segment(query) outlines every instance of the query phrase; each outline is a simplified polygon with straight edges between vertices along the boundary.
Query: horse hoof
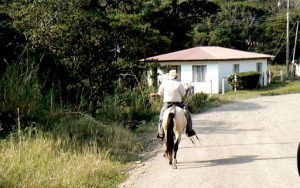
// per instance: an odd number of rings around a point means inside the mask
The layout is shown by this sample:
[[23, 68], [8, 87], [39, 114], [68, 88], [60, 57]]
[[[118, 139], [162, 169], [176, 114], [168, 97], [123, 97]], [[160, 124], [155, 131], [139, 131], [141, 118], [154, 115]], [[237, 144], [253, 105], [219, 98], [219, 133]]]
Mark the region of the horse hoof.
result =
[[177, 160], [175, 160], [177, 159], [173, 160], [173, 169], [177, 169]]

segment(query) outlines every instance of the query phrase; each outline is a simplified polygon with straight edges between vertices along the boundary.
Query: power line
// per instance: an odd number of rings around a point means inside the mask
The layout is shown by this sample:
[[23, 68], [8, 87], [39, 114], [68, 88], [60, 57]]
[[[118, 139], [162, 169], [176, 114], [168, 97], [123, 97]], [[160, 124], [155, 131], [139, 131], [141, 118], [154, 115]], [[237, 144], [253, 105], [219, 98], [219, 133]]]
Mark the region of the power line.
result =
[[[281, 45], [276, 54], [275, 57], [278, 55], [281, 49], [286, 43], [286, 41], [282, 43], [281, 44]], [[289, 30], [289, 33], [291, 33], [291, 32], [294, 28], [295, 27], [297, 22], [300, 21], [300, 17], [295, 23], [294, 21], [294, 24], [292, 28], [292, 29]], [[275, 50], [277, 49], [278, 44], [280, 44], [282, 37], [284, 33], [283, 33], [281, 37], [278, 42], [276, 47]], [[270, 63], [271, 65], [272, 63], [275, 58], [271, 60]], [[289, 54], [289, 59], [291, 55], [292, 54]]]

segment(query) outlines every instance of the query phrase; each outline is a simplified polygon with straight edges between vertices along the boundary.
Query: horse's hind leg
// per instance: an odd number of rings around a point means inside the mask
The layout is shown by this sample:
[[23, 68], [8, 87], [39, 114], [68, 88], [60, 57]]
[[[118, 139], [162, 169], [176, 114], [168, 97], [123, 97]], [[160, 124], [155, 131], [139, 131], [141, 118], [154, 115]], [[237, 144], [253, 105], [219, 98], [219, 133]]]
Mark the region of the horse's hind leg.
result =
[[174, 162], [172, 156], [172, 152], [168, 152], [168, 155], [167, 153], [169, 160], [169, 165], [172, 165], [172, 162]]
[[174, 147], [174, 152], [173, 167], [175, 169], [177, 169], [177, 158], [176, 160], [177, 156], [177, 153], [179, 144], [179, 140], [176, 140]]
[[163, 143], [164, 152], [163, 157], [166, 158], [168, 154], [167, 147], [166, 139], [164, 139], [164, 145]]

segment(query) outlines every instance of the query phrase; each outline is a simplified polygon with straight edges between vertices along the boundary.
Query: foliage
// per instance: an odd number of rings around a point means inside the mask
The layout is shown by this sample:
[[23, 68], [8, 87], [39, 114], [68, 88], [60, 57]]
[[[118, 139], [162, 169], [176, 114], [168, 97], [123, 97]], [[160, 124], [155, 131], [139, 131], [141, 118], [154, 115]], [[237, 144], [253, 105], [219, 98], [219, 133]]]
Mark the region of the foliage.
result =
[[[157, 54], [181, 49], [196, 45], [218, 45], [246, 50], [264, 52], [273, 54], [277, 53], [276, 44], [284, 28], [283, 17], [283, 9], [273, 8], [268, 1], [259, 2], [249, 1], [244, 2], [234, 1], [218, 1], [212, 2], [204, 0], [180, 1], [99, 1], [95, 0], [89, 1], [80, 0], [62, 1], [49, 0], [45, 1], [5, 1], [0, 4], [0, 10], [5, 13], [2, 19], [6, 24], [5, 28], [9, 30], [15, 26], [15, 32], [5, 32], [6, 34], [11, 33], [5, 40], [18, 40], [12, 43], [18, 50], [26, 37], [29, 40], [24, 42], [29, 46], [35, 54], [33, 55], [39, 62], [39, 78], [42, 85], [42, 93], [48, 93], [52, 90], [56, 95], [55, 102], [73, 105], [76, 110], [85, 111], [89, 110], [94, 115], [98, 104], [102, 103], [106, 95], [114, 93], [116, 84], [121, 80], [125, 87], [133, 88], [138, 82], [149, 66], [141, 63], [138, 59]], [[293, 4], [291, 18], [297, 20], [297, 5]], [[282, 61], [284, 53], [280, 52], [274, 61]], [[7, 60], [16, 55], [8, 55], [3, 59]], [[7, 53], [15, 51], [6, 49]], [[295, 36], [293, 31], [290, 36]]]
[[213, 45], [217, 45], [229, 47], [238, 49], [242, 50], [246, 50], [255, 51], [258, 47], [262, 45], [260, 36], [263, 30], [263, 24], [260, 23], [261, 18], [269, 16], [269, 12], [264, 5], [259, 2], [247, 1], [249, 2], [232, 2], [222, 3], [222, 10], [212, 19], [210, 27], [213, 28], [210, 34], [211, 38], [209, 44]]
[[151, 120], [149, 119], [153, 118], [156, 112], [156, 109], [152, 109], [152, 105], [156, 102], [152, 102], [149, 95], [153, 89], [148, 87], [147, 83], [141, 82], [140, 84], [130, 90], [126, 90], [122, 87], [118, 87], [115, 91], [114, 95], [107, 96], [103, 101], [99, 108], [97, 110], [97, 115], [96, 117], [100, 120], [105, 122], [116, 121], [125, 123], [125, 126], [127, 126], [126, 123], [134, 121]]
[[[227, 80], [232, 90], [233, 90], [236, 88], [238, 90], [247, 89], [251, 89], [255, 88], [259, 86], [259, 79], [261, 75], [260, 74], [260, 73], [252, 71], [248, 71], [250, 72], [243, 72], [235, 74], [232, 74], [227, 77]], [[235, 79], [236, 76], [236, 81]]]
[[62, 149], [71, 151], [82, 152], [87, 148], [91, 148], [98, 152], [104, 149], [108, 150], [110, 157], [122, 162], [127, 161], [133, 160], [137, 158], [136, 152], [141, 149], [136, 136], [131, 132], [127, 129], [125, 129], [117, 123], [109, 122], [111, 126], [107, 126], [102, 122], [98, 121], [89, 115], [78, 112], [64, 111], [60, 110], [56, 110], [50, 114], [45, 123], [45, 125], [39, 126], [43, 131], [51, 134], [55, 140], [58, 140]]
[[200, 92], [202, 93], [197, 93], [193, 94], [185, 99], [185, 105], [188, 110], [193, 113], [201, 111], [207, 105], [208, 99], [208, 95], [204, 93]]
[[5, 71], [6, 66], [12, 62], [13, 61], [17, 61], [19, 56], [22, 52], [22, 48], [26, 43], [25, 36], [18, 30], [13, 26], [13, 20], [9, 15], [0, 12], [0, 76], [2, 76]]
[[293, 93], [300, 93], [300, 81], [298, 80], [297, 80], [293, 82], [286, 81], [288, 82], [277, 82], [267, 85], [267, 86], [249, 90], [239, 90], [235, 92], [233, 91], [226, 92], [224, 95], [221, 95], [215, 96], [219, 98], [220, 103], [226, 103], [241, 100], [243, 100], [256, 97], [263, 95], [279, 95]]
[[8, 65], [5, 72], [0, 80], [0, 127], [6, 131], [12, 130], [13, 126], [16, 125], [15, 121], [17, 117], [17, 108], [20, 108], [20, 113], [24, 121], [24, 125], [26, 125], [26, 122], [36, 120], [42, 113], [42, 101], [41, 88], [38, 81], [37, 74], [38, 70], [35, 64], [31, 64], [31, 62], [21, 62], [18, 64], [14, 64]]
[[[76, 137], [74, 129], [78, 128], [80, 123], [78, 123], [74, 126], [67, 126], [72, 128], [71, 132], [67, 134], [67, 131], [57, 130], [58, 135], [45, 133], [38, 129], [28, 129], [17, 134], [12, 134], [6, 139], [0, 141], [0, 150], [1, 154], [0, 159], [0, 187], [42, 187], [46, 185], [52, 187], [114, 187], [123, 181], [126, 176], [124, 172], [128, 166], [116, 161], [112, 161], [108, 150], [98, 148], [97, 139], [101, 139], [105, 142], [115, 141], [113, 140], [106, 140], [100, 137], [94, 137], [102, 132], [100, 128], [93, 127], [87, 120], [81, 120], [84, 124], [88, 123], [86, 129], [78, 129], [85, 132], [80, 134], [95, 135], [82, 147], [80, 151], [74, 149], [73, 144], [81, 141], [79, 137]], [[114, 131], [108, 131], [111, 133], [118, 133]], [[61, 129], [66, 129], [61, 125]], [[61, 146], [67, 144], [65, 148]], [[123, 138], [124, 135], [119, 135]]]

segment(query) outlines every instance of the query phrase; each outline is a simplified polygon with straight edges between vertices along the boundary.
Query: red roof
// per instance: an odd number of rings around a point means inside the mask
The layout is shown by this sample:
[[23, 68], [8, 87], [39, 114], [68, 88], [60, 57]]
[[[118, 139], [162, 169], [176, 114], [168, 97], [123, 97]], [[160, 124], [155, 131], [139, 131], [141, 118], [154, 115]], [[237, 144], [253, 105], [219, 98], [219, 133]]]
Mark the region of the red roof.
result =
[[162, 61], [202, 61], [207, 60], [205, 61], [222, 60], [231, 60], [252, 59], [269, 59], [274, 58], [274, 56], [266, 54], [257, 53], [249, 52], [238, 50], [227, 48], [215, 46], [203, 46], [199, 47], [196, 47], [165, 54], [155, 56], [144, 59], [144, 61], [153, 61], [151, 60]]

